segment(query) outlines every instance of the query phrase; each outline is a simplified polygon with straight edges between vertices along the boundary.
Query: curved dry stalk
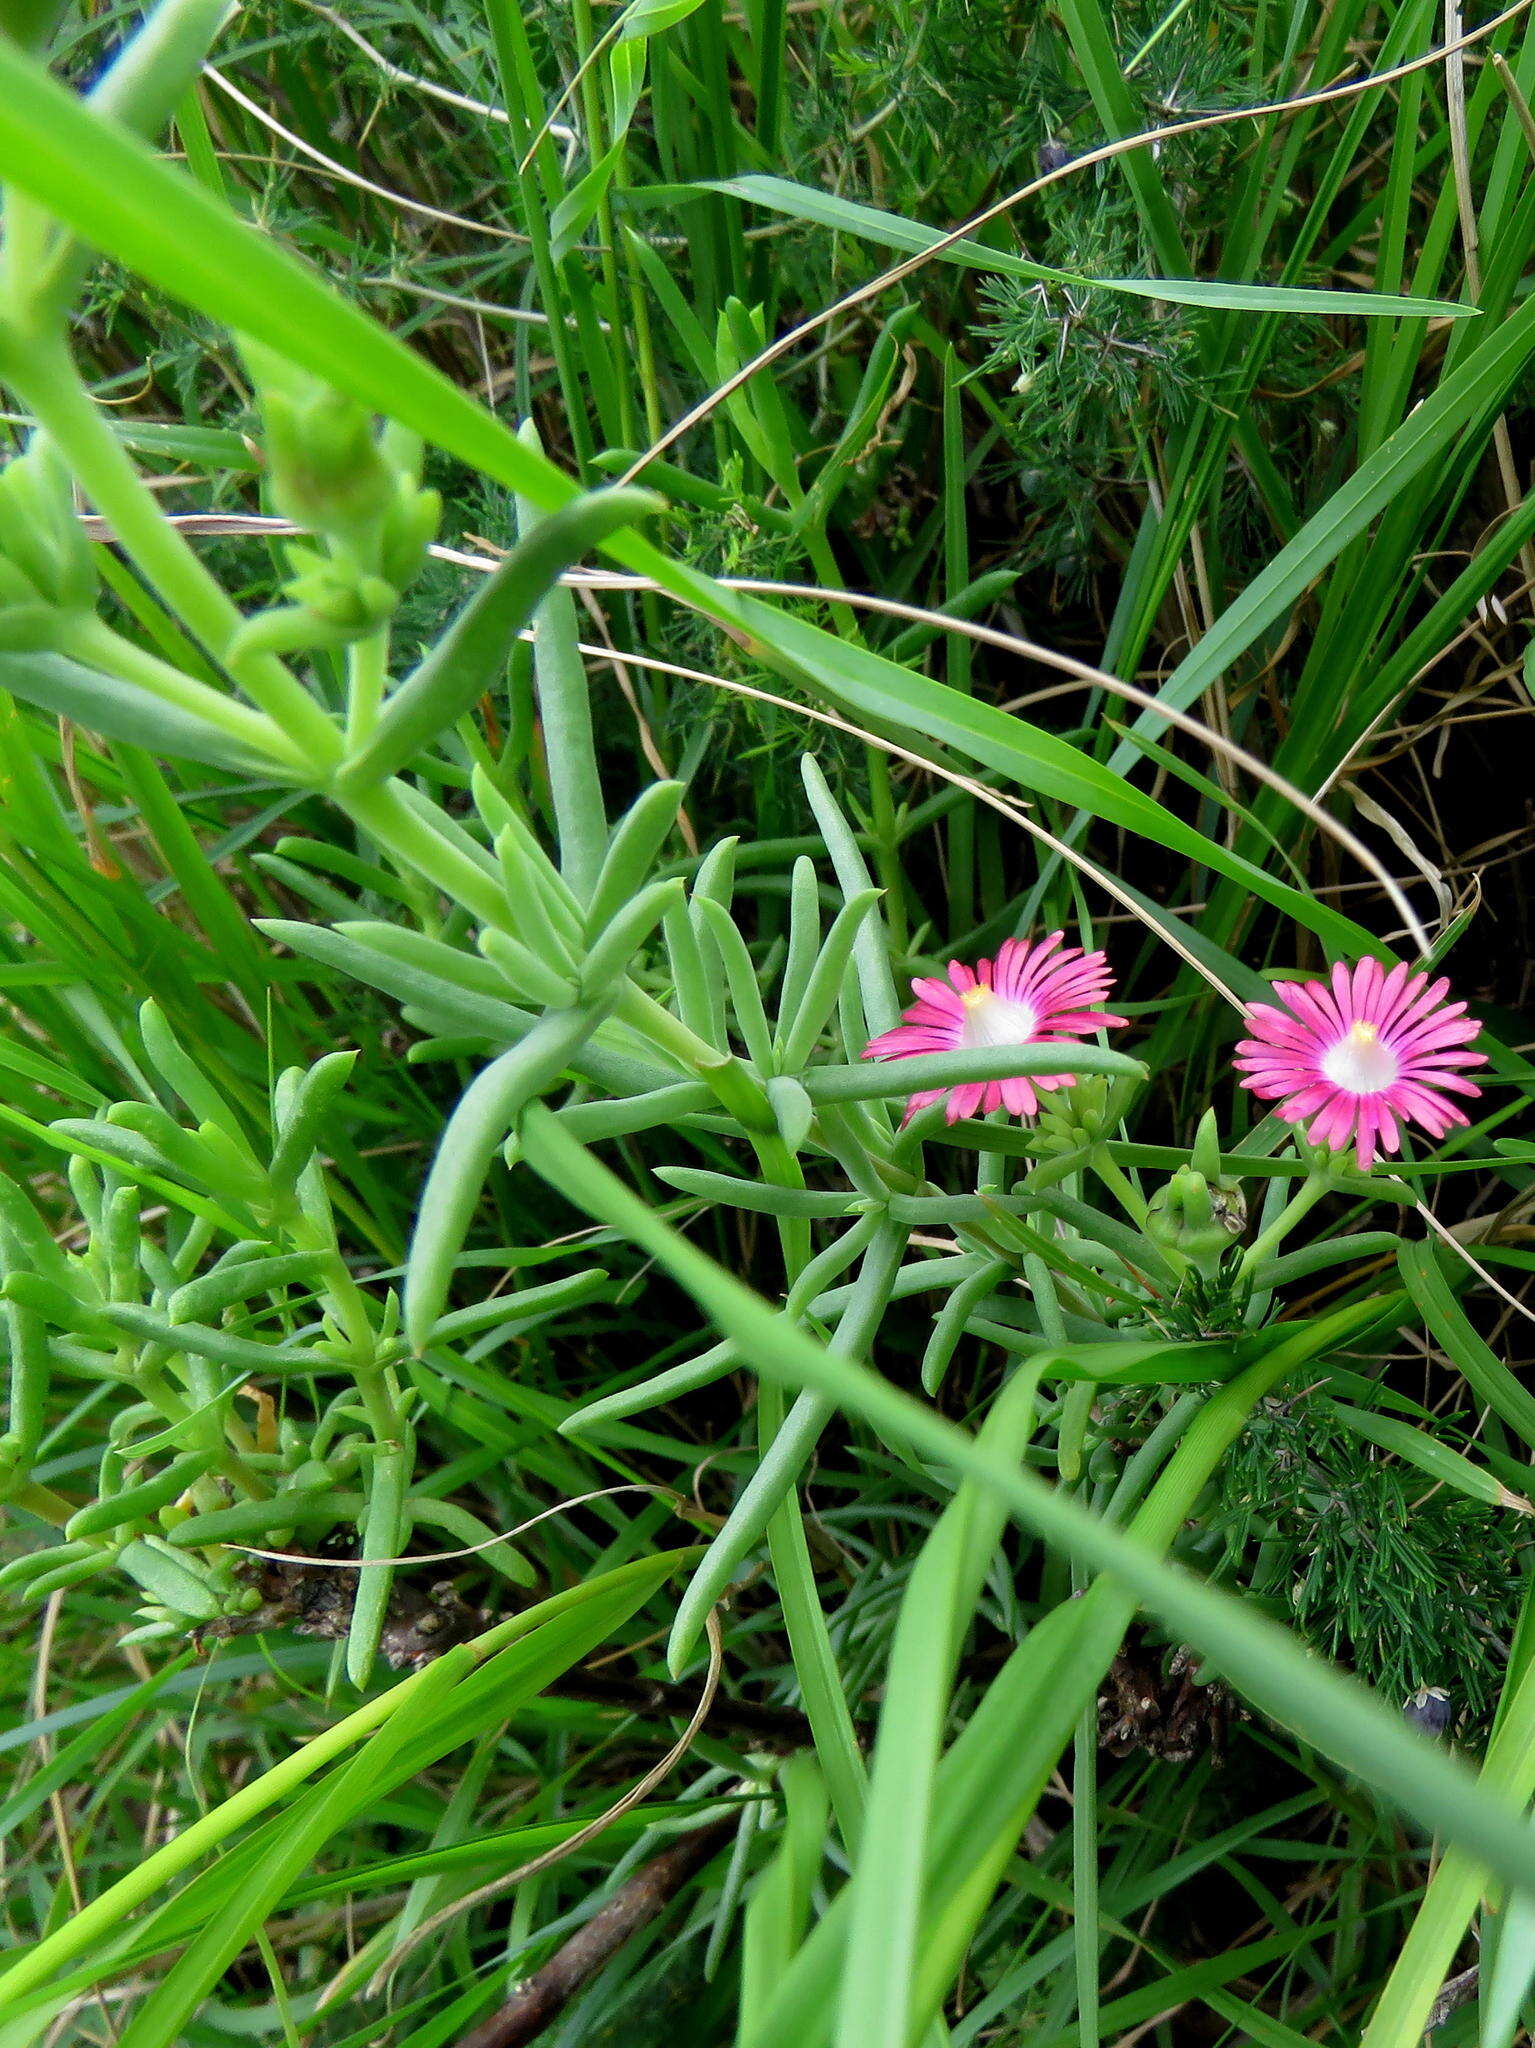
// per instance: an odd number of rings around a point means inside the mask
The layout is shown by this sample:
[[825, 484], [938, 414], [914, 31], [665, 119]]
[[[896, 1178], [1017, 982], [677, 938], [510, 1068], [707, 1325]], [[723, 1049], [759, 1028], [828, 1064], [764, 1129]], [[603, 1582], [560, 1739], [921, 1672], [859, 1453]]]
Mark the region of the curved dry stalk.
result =
[[[1020, 803], [1001, 795], [976, 779], [949, 768], [836, 715], [738, 681], [655, 657], [626, 652], [621, 658], [630, 665], [723, 689], [833, 728], [962, 789], [1014, 823], [1080, 871], [1194, 969], [1240, 1014], [1246, 1014], [1244, 1001], [1165, 924], [1125, 891], [1107, 872], [1029, 817]], [[588, 643], [577, 643], [582, 654], [605, 663], [614, 658], [608, 650]]]
[[515, 1527], [470, 1546], [445, 1552], [362, 1559], [314, 1556], [229, 1542], [221, 1547], [263, 1560], [320, 1568], [329, 1571], [443, 1564], [475, 1556], [500, 1544], [510, 1542], [542, 1522], [599, 1499], [635, 1492], [668, 1502], [683, 1519], [694, 1520], [703, 1512], [669, 1487], [635, 1482], [600, 1489], [557, 1503]]
[[377, 1996], [416, 1948], [448, 1923], [502, 1895], [505, 1891], [561, 1861], [591, 1841], [642, 1801], [687, 1754], [709, 1714], [717, 1692], [723, 1665], [723, 1639], [716, 1606], [704, 1617], [709, 1657], [702, 1694], [688, 1724], [671, 1748], [625, 1795], [565, 1841], [457, 1899], [422, 1922], [385, 1958], [368, 1987], [368, 1995]]
[[[313, 528], [281, 516], [249, 513], [161, 513], [165, 523], [184, 535], [202, 537], [260, 536], [274, 538], [299, 537], [313, 532]], [[431, 558], [484, 573], [493, 572], [505, 554], [493, 556], [468, 552], [434, 543], [427, 549]], [[111, 543], [118, 538], [110, 522], [96, 514], [79, 512], [76, 516], [83, 533], [92, 541]]]
[[[1394, 714], [1397, 708], [1425, 677], [1459, 647], [1485, 629], [1483, 618], [1474, 615], [1455, 635], [1423, 663], [1366, 727], [1325, 779], [1320, 794], [1325, 795], [1348, 771], [1353, 760]], [[1515, 601], [1535, 589], [1535, 579], [1521, 581], [1507, 601]]]
[[568, 105], [595, 64], [621, 34], [624, 24], [622, 14], [598, 37], [562, 88], [540, 123], [517, 165], [517, 175], [520, 179], [527, 174], [544, 140], [555, 133], [557, 115]]
[[[360, 287], [406, 293], [436, 304], [517, 325], [550, 326], [549, 316], [538, 309], [498, 305], [492, 302], [428, 287], [398, 276], [360, 277], [355, 281]], [[607, 323], [599, 321], [597, 325], [600, 331], [608, 332]]]
[[1432, 950], [1429, 937], [1398, 884], [1366, 846], [1324, 807], [1258, 757], [1192, 715], [1163, 703], [1157, 696], [1094, 666], [1025, 638], [901, 602], [878, 597], [763, 580], [731, 579], [730, 587], [749, 593], [808, 595], [921, 623], [939, 623], [981, 644], [1032, 659], [1068, 675], [1087, 686], [1101, 688], [1151, 712], [1201, 742], [1215, 755], [1226, 759], [1286, 799], [1363, 866], [1382, 887], [1423, 955]]
[[[509, 117], [505, 109], [458, 92], [415, 74], [395, 64], [340, 13], [316, 0], [300, 0], [300, 4], [325, 20], [363, 52], [384, 76], [445, 104], [504, 125], [509, 125]], [[570, 167], [570, 152], [580, 144], [574, 128], [551, 120], [546, 129], [567, 151], [566, 172]]]
[[[1101, 688], [1166, 720], [1286, 799], [1363, 866], [1384, 891], [1423, 955], [1432, 950], [1428, 934], [1396, 881], [1357, 836], [1318, 803], [1258, 757], [1192, 715], [1164, 704], [1158, 697], [1095, 666], [1022, 637], [933, 610], [867, 594], [765, 579], [719, 578], [721, 586], [744, 593], [815, 598], [960, 633], [971, 640], [1052, 667], [1085, 686]], [[666, 595], [653, 580], [611, 572], [571, 571], [564, 580], [592, 587], [644, 590]]]
[[1535, 1322], [1535, 1312], [1508, 1290], [1433, 1213], [1401, 1176], [1393, 1174], [1389, 1177], [1407, 1191], [1415, 1211], [1441, 1241], [1460, 1258], [1465, 1265], [1502, 1300], [1527, 1320]]
[[[870, 594], [770, 579], [719, 577], [720, 587], [748, 594], [810, 598], [927, 625], [1056, 669], [1086, 687], [1098, 687], [1156, 716], [1195, 739], [1285, 799], [1362, 866], [1384, 892], [1422, 956], [1432, 951], [1432, 941], [1396, 879], [1348, 827], [1259, 757], [1189, 713], [1163, 703], [1156, 695], [1086, 662], [1026, 638], [930, 609]], [[306, 530], [286, 520], [262, 515], [172, 514], [172, 522], [184, 531], [209, 535], [296, 534]], [[642, 591], [665, 597], [675, 596], [652, 579], [617, 571], [576, 569], [563, 573], [561, 583], [582, 590]], [[725, 687], [736, 687], [708, 672], [668, 666], [651, 657], [586, 646], [587, 653], [608, 662], [619, 661]], [[428, 550], [433, 558], [488, 574], [498, 560], [435, 544]], [[920, 756], [906, 756], [978, 794], [985, 786], [952, 774]], [[91, 539], [111, 539], [110, 529], [98, 518], [81, 514], [81, 523]], [[902, 751], [848, 724], [842, 729], [895, 753]], [[763, 700], [804, 712], [808, 707], [764, 695]], [[1323, 790], [1331, 788], [1341, 770], [1335, 770]]]
[[1435, 866], [1394, 812], [1356, 785], [1351, 792], [1355, 808], [1366, 821], [1384, 831], [1432, 890], [1437, 905], [1440, 932], [1447, 929], [1454, 916], [1451, 892], [1443, 870]]
[[623, 485], [634, 481], [645, 468], [762, 369], [783, 356], [805, 338], [840, 315], [875, 298], [986, 225], [1057, 182], [1104, 161], [1178, 137], [1235, 122], [1281, 116], [1389, 85], [1421, 69], [1428, 68], [1483, 39], [1527, 10], [1533, 0], [1517, 0], [1515, 4], [1454, 41], [1397, 66], [1291, 98], [1194, 117], [1102, 145], [1012, 191], [941, 236], [933, 244], [863, 284], [777, 338], [674, 423], [616, 480]]
[[275, 117], [239, 89], [216, 66], [205, 64], [201, 73], [262, 126], [336, 178], [397, 208], [475, 233], [526, 246], [529, 238], [519, 233], [440, 209], [375, 183], [334, 160], [278, 121]]

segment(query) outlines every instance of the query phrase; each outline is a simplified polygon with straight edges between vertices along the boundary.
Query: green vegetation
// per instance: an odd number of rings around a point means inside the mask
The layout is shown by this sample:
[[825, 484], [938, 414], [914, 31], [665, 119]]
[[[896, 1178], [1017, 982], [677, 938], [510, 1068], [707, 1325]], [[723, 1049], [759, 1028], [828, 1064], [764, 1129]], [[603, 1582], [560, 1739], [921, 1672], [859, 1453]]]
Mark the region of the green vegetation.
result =
[[[1514, 2043], [1535, 2016], [1535, 1634], [1531, 1627], [1529, 969], [1527, 730], [1535, 504], [1526, 476], [1535, 331], [1535, 15], [1422, 5], [966, 0], [571, 0], [116, 8], [0, 0], [0, 1318], [9, 1400], [0, 1452], [5, 1912], [0, 2048], [47, 2044], [873, 2048], [1075, 2043]], [[1452, 1089], [1468, 1000], [1485, 1059], [1448, 1130], [1406, 1067]], [[1241, 1053], [1256, 1034], [1317, 1083], [1297, 1124]], [[1375, 965], [1448, 978], [1407, 1031]], [[1281, 989], [1347, 966], [1330, 1035]], [[928, 1037], [878, 1047], [918, 977]]]

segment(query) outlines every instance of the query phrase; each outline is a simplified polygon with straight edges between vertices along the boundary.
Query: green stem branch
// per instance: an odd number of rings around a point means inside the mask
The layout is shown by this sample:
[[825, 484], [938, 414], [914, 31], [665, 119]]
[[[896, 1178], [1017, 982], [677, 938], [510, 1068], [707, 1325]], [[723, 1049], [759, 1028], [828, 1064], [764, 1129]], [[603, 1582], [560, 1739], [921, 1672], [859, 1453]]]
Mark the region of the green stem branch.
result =
[[1239, 1264], [1239, 1275], [1244, 1277], [1254, 1272], [1264, 1259], [1271, 1256], [1284, 1239], [1325, 1195], [1332, 1191], [1333, 1184], [1330, 1174], [1324, 1169], [1315, 1169], [1275, 1219], [1245, 1251]]
[[[13, 328], [0, 332], [0, 368], [58, 447], [80, 487], [161, 598], [219, 660], [242, 620], [241, 613], [161, 510], [118, 439], [85, 388], [61, 336], [25, 336]], [[230, 674], [292, 745], [269, 749], [289, 753], [295, 748], [318, 771], [340, 758], [340, 737], [331, 721], [276, 656], [258, 654], [228, 665]]]

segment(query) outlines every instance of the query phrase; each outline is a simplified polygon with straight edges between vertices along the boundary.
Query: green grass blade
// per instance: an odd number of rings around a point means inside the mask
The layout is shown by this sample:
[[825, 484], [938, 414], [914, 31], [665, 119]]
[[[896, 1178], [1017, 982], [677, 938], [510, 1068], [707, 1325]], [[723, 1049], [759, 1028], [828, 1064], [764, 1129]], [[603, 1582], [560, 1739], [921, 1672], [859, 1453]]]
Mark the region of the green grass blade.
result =
[[[1425, 299], [1381, 293], [1304, 288], [1173, 276], [1151, 278], [1081, 275], [1035, 263], [1009, 252], [962, 239], [937, 250], [944, 262], [1076, 289], [1099, 289], [1172, 304], [1277, 314], [1467, 317], [1478, 310], [1460, 301]], [[724, 181], [706, 182], [702, 188], [735, 196], [782, 214], [912, 254], [936, 248], [947, 239], [943, 233], [860, 202], [774, 176], [751, 174]]]

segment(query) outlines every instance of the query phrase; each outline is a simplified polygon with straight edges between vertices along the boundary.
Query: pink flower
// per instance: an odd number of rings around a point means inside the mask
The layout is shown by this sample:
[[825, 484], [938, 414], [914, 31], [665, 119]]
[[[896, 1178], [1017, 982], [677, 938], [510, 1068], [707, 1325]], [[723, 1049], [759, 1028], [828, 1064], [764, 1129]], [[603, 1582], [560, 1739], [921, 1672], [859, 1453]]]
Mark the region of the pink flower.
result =
[[1274, 983], [1284, 1006], [1250, 1004], [1245, 1015], [1253, 1036], [1238, 1043], [1235, 1061], [1243, 1085], [1265, 1100], [1282, 1098], [1275, 1113], [1289, 1123], [1312, 1120], [1305, 1136], [1311, 1144], [1341, 1150], [1354, 1141], [1360, 1168], [1368, 1169], [1378, 1153], [1395, 1155], [1400, 1149], [1399, 1119], [1415, 1122], [1435, 1140], [1469, 1119], [1444, 1091], [1475, 1097], [1481, 1091], [1456, 1070], [1484, 1065], [1487, 1055], [1467, 1049], [1482, 1027], [1464, 1014], [1465, 1004], [1444, 1002], [1449, 984], [1398, 965], [1387, 972], [1369, 958], [1352, 967], [1334, 966], [1329, 982]]
[[[1012, 939], [1003, 942], [995, 962], [982, 959], [973, 970], [951, 960], [947, 978], [919, 978], [911, 982], [918, 1001], [903, 1012], [904, 1023], [872, 1039], [863, 1057], [884, 1060], [963, 1049], [1061, 1043], [1083, 1039], [1100, 1028], [1127, 1021], [1092, 1007], [1107, 995], [1113, 980], [1102, 953], [1061, 946], [1065, 934], [1057, 930], [1035, 945]], [[963, 1083], [912, 1094], [903, 1122], [928, 1105], [948, 1097], [945, 1116], [948, 1123], [1001, 1107], [1022, 1118], [1038, 1112], [1038, 1092], [1072, 1085], [1076, 1076], [1065, 1073]]]

